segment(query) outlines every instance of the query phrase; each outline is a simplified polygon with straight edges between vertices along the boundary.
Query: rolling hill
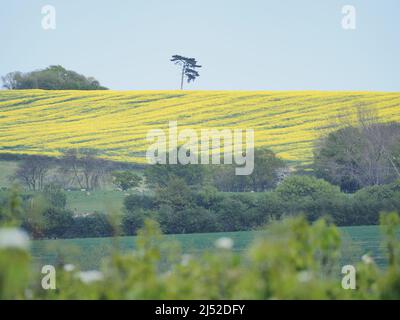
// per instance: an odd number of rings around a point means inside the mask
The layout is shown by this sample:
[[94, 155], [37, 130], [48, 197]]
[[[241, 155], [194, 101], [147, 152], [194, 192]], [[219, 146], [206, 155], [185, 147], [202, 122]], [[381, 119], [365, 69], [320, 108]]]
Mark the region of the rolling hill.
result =
[[377, 110], [381, 121], [400, 121], [400, 93], [364, 92], [264, 91], [80, 91], [55, 91], [33, 90], [10, 91], [0, 90], [0, 153], [19, 154], [35, 154], [58, 155], [62, 149], [73, 148], [95, 148], [101, 150], [102, 157], [113, 160], [143, 162], [145, 152], [148, 146], [146, 135], [150, 129], [167, 129], [169, 121], [177, 120], [179, 128], [190, 127], [198, 130], [202, 128], [251, 128], [255, 130], [256, 145], [269, 147], [285, 159], [307, 164], [312, 158], [313, 141], [332, 128], [332, 120], [339, 114], [350, 112], [354, 113], [357, 107], [372, 107]]

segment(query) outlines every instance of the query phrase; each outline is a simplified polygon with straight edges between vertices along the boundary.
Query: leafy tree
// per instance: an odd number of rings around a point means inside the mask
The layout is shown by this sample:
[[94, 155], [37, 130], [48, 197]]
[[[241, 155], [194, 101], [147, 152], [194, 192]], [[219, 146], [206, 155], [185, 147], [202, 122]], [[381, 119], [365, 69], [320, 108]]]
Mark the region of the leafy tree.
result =
[[201, 165], [189, 164], [185, 165], [175, 164], [154, 164], [146, 167], [144, 174], [146, 179], [146, 183], [152, 187], [164, 187], [168, 185], [171, 179], [179, 178], [183, 180], [185, 184], [192, 187], [194, 186], [198, 187], [203, 185], [205, 181], [207, 172], [205, 166]]
[[173, 208], [167, 205], [162, 205], [159, 210], [158, 217], [162, 230], [167, 233], [176, 234], [190, 233], [203, 232], [206, 230], [209, 232], [217, 231], [216, 215], [210, 211], [204, 208], [200, 207], [189, 207], [183, 208], [179, 210]]
[[220, 164], [222, 165], [215, 165], [209, 166], [214, 185], [219, 191], [230, 192], [242, 192], [251, 191], [252, 185], [249, 176], [236, 176], [235, 171], [236, 165]]
[[125, 210], [129, 211], [133, 211], [140, 208], [146, 209], [150, 210], [156, 208], [156, 201], [154, 196], [151, 196], [142, 194], [138, 195], [139, 194], [134, 194], [126, 197], [125, 196], [124, 202], [124, 206]]
[[259, 192], [274, 188], [276, 186], [279, 179], [279, 173], [284, 170], [285, 170], [286, 166], [283, 160], [277, 157], [273, 151], [263, 148], [254, 150], [254, 169], [251, 175], [245, 176], [236, 176], [235, 171], [236, 165], [215, 165], [211, 166], [212, 175], [215, 185], [219, 190], [224, 191], [239, 192], [252, 191]]
[[247, 214], [248, 206], [238, 199], [231, 197], [227, 197], [220, 203], [220, 209], [216, 212], [220, 229], [220, 230], [226, 232], [244, 230], [248, 229], [249, 224], [249, 220]]
[[263, 191], [274, 188], [278, 181], [278, 171], [285, 168], [285, 164], [283, 160], [277, 157], [274, 152], [268, 149], [261, 148], [255, 150], [254, 159], [254, 170], [251, 175], [248, 176], [252, 184], [252, 191]]
[[271, 191], [263, 193], [261, 198], [257, 200], [257, 208], [261, 217], [257, 225], [261, 225], [266, 223], [267, 221], [274, 220], [279, 220], [283, 216], [285, 209], [284, 204], [276, 192]]
[[124, 202], [124, 214], [122, 218], [122, 227], [125, 235], [132, 235], [136, 234], [137, 230], [143, 226], [146, 218], [150, 218], [157, 219], [157, 213], [155, 210], [157, 206], [156, 200], [154, 196], [142, 195], [133, 194], [125, 197]]
[[139, 187], [141, 180], [142, 182], [142, 178], [136, 174], [130, 171], [116, 171], [112, 173], [113, 179], [113, 184], [124, 191], [134, 188]]
[[215, 187], [211, 186], [206, 186], [194, 194], [195, 201], [196, 205], [210, 210], [214, 210], [214, 211], [218, 208], [220, 203], [223, 199], [224, 198], [223, 193], [218, 192], [218, 191]]
[[343, 195], [340, 191], [339, 187], [332, 185], [324, 180], [309, 176], [296, 176], [294, 175], [287, 178], [276, 188], [276, 192], [284, 206], [284, 212], [288, 214], [297, 214], [301, 213], [306, 214], [309, 220], [313, 221], [324, 215], [332, 214], [337, 210], [336, 205], [340, 204], [343, 198]]
[[138, 208], [132, 211], [126, 211], [122, 218], [122, 228], [125, 235], [136, 235], [137, 231], [143, 227], [144, 225], [144, 221], [149, 218], [154, 218], [156, 214], [157, 213], [153, 211], [140, 208]]
[[360, 126], [348, 126], [331, 133], [320, 140], [314, 153], [314, 169], [317, 176], [323, 178], [331, 183], [339, 185], [344, 192], [353, 192], [363, 187], [388, 183], [400, 178], [400, 164], [399, 160], [400, 140], [400, 123], [381, 124], [374, 122], [362, 122]]
[[106, 88], [100, 85], [99, 81], [98, 81], [92, 77], [86, 77], [74, 71], [68, 70], [59, 65], [54, 65], [47, 68], [26, 73], [16, 72], [12, 72], [3, 77], [2, 76], [3, 86], [8, 89], [34, 89], [57, 90], [105, 90]]
[[198, 68], [201, 68], [201, 66], [197, 64], [197, 60], [193, 58], [189, 58], [178, 55], [173, 55], [171, 61], [178, 65], [180, 65], [182, 69], [181, 74], [181, 83], [180, 87], [182, 91], [183, 87], [183, 83], [186, 76], [188, 83], [195, 80], [198, 76], [199, 78], [199, 73], [194, 69]]
[[49, 238], [62, 238], [72, 226], [74, 222], [73, 215], [71, 211], [58, 208], [54, 207], [50, 207], [43, 213], [44, 221], [44, 235]]
[[193, 202], [193, 195], [189, 187], [188, 187], [183, 179], [175, 177], [171, 179], [165, 187], [157, 189], [155, 197], [157, 202], [159, 206], [164, 205], [169, 206], [175, 210], [181, 210], [187, 208], [191, 206]]

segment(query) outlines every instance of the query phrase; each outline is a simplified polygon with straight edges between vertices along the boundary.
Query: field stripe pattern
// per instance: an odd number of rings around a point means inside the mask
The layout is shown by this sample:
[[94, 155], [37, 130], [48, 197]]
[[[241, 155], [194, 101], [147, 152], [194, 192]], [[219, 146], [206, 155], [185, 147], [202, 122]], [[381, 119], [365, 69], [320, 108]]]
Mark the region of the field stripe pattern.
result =
[[285, 159], [307, 164], [311, 161], [314, 141], [332, 129], [332, 121], [338, 114], [349, 113], [355, 114], [357, 108], [375, 108], [381, 121], [400, 121], [400, 93], [364, 92], [272, 91], [81, 91], [58, 91], [28, 90], [12, 91], [0, 90], [0, 153], [60, 155], [61, 150], [71, 148], [97, 148], [103, 158], [119, 161], [142, 162], [149, 144], [146, 140], [146, 134], [151, 129], [167, 129], [169, 121], [177, 120], [180, 129], [189, 127], [198, 130], [202, 128], [226, 128], [255, 129], [256, 147], [269, 147]]

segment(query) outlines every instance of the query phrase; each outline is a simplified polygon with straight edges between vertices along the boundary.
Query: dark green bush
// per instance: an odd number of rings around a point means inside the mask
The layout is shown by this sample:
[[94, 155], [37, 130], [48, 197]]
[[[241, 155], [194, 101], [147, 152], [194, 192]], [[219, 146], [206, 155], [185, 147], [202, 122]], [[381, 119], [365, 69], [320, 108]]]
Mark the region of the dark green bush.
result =
[[114, 232], [113, 228], [106, 214], [96, 212], [89, 215], [84, 216], [80, 216], [74, 217], [71, 227], [67, 230], [66, 235], [69, 238], [74, 238], [97, 237], [108, 237], [113, 236]]

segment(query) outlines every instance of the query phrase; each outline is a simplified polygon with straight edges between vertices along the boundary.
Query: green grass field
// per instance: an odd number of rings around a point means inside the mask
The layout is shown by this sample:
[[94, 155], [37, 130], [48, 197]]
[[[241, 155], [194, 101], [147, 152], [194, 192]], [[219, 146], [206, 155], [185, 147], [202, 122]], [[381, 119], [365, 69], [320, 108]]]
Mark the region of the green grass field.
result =
[[[135, 237], [121, 237], [116, 239], [106, 238], [71, 239], [61, 240], [34, 240], [31, 250], [34, 261], [37, 265], [64, 263], [71, 263], [79, 266], [83, 269], [90, 269], [99, 267], [103, 258], [109, 255], [114, 245], [117, 245], [121, 251], [126, 252], [135, 248]], [[354, 264], [360, 260], [363, 254], [368, 253], [372, 256], [378, 265], [382, 266], [386, 266], [386, 258], [382, 252], [380, 243], [381, 239], [380, 231], [378, 226], [359, 226], [355, 227], [341, 227], [343, 248], [342, 251], [341, 264]], [[199, 234], [171, 235], [164, 236], [163, 242], [174, 240], [180, 243], [183, 253], [196, 254], [209, 250], [213, 250], [215, 240], [221, 237], [231, 237], [234, 241], [234, 251], [244, 252], [248, 245], [255, 239], [262, 234], [262, 231], [252, 231], [248, 232], [215, 233]]]
[[116, 191], [99, 190], [99, 191], [88, 192], [76, 191], [66, 191], [67, 199], [67, 208], [71, 210], [75, 213], [92, 213], [96, 211], [105, 213], [106, 212], [121, 211], [123, 206], [123, 202], [124, 198], [128, 195], [128, 193]]

